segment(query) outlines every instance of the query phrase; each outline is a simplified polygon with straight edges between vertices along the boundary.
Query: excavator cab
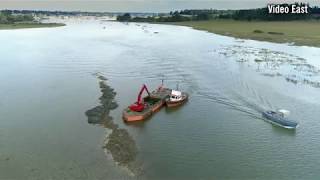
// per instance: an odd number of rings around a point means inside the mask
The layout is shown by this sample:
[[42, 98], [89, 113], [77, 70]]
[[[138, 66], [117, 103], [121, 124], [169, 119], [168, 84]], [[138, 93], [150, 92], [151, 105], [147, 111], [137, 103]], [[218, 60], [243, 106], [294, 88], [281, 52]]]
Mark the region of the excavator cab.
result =
[[138, 102], [135, 103], [129, 106], [130, 110], [133, 111], [138, 112], [142, 112], [144, 109], [145, 104], [143, 103], [138, 104]]

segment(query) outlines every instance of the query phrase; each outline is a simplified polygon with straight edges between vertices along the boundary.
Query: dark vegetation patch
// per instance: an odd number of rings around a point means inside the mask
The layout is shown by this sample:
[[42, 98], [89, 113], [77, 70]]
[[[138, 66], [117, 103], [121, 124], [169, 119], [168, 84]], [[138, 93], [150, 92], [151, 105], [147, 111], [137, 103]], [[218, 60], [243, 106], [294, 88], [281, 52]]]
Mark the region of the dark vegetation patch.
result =
[[261, 30], [254, 30], [253, 33], [265, 33]]
[[110, 110], [116, 109], [118, 106], [114, 99], [116, 95], [116, 92], [111, 87], [106, 84], [105, 80], [100, 80], [99, 84], [101, 93], [102, 93], [101, 97], [99, 99], [101, 104], [89, 110], [87, 110], [85, 114], [87, 115], [88, 119], [88, 123], [93, 124], [103, 124], [107, 122], [112, 120], [112, 117], [109, 116]]
[[280, 32], [268, 32], [268, 34], [277, 35], [284, 35], [284, 33]]
[[126, 165], [134, 161], [137, 153], [137, 149], [135, 143], [133, 139], [125, 129], [123, 129], [115, 128], [108, 138], [110, 138], [105, 146], [110, 152], [112, 155], [114, 160], [120, 164], [118, 165]]
[[93, 124], [97, 124], [102, 125], [107, 128], [113, 131], [107, 138], [106, 144], [103, 147], [111, 154], [114, 161], [121, 166], [127, 167], [133, 174], [137, 175], [140, 170], [139, 166], [136, 165], [136, 157], [138, 152], [135, 141], [130, 135], [126, 129], [122, 129], [118, 127], [118, 125], [114, 123], [113, 118], [109, 115], [111, 110], [117, 109], [118, 105], [115, 100], [116, 93], [113, 88], [110, 87], [106, 82], [107, 78], [103, 76], [98, 74], [94, 74], [99, 80], [99, 84], [100, 90], [102, 94], [99, 99], [101, 104], [85, 112], [88, 118], [88, 123]]

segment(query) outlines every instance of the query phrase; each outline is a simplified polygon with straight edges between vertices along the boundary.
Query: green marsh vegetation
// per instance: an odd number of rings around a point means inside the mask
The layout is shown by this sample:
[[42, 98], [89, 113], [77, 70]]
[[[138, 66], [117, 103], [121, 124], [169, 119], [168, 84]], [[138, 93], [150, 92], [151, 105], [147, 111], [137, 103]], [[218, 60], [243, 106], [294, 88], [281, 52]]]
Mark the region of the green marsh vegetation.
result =
[[60, 23], [43, 23], [36, 21], [33, 15], [29, 14], [14, 14], [9, 11], [3, 10], [5, 11], [0, 11], [0, 30], [3, 29], [15, 29], [30, 28], [34, 28], [51, 27], [64, 26], [64, 24]]
[[308, 6], [308, 13], [302, 14], [269, 14], [267, 6], [262, 8], [239, 10], [216, 10], [212, 9], [186, 10], [171, 12], [169, 14], [163, 15], [143, 17], [134, 17], [127, 13], [117, 18], [118, 21], [139, 22], [161, 23], [188, 26], [199, 30], [203, 30], [217, 34], [230, 36], [238, 38], [258, 40], [281, 43], [293, 43], [296, 45], [303, 45], [320, 47], [320, 8], [316, 6], [311, 7], [309, 4], [297, 3], [292, 4], [280, 4], [283, 6]]
[[230, 36], [238, 38], [273, 42], [282, 43], [293, 43], [297, 45], [303, 45], [320, 47], [320, 21], [315, 20], [297, 21], [247, 21], [225, 20], [210, 20], [206, 21], [194, 21], [174, 22], [169, 24], [188, 26], [199, 30], [203, 30], [217, 34]]

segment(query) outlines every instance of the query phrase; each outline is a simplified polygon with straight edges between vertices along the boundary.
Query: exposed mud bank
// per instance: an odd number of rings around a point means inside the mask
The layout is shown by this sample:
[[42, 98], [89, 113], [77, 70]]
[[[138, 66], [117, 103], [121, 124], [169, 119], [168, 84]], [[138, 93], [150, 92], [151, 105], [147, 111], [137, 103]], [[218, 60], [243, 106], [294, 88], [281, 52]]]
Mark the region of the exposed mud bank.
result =
[[136, 155], [137, 153], [137, 149], [135, 143], [133, 139], [125, 129], [123, 129], [115, 128], [110, 135], [109, 134], [108, 140], [105, 146], [110, 152], [112, 155], [114, 160], [121, 165], [127, 165], [135, 160]]
[[99, 97], [100, 103], [101, 104], [85, 112], [88, 118], [88, 123], [93, 124], [103, 124], [107, 122], [112, 120], [112, 117], [109, 116], [110, 111], [117, 108], [118, 106], [114, 99], [116, 95], [116, 94], [112, 88], [106, 84], [106, 80], [101, 80], [100, 78], [99, 87], [100, 85], [100, 90], [102, 94], [100, 98]]
[[118, 105], [115, 100], [116, 93], [113, 88], [106, 84], [107, 79], [103, 76], [98, 74], [94, 74], [99, 80], [99, 84], [100, 90], [102, 94], [99, 99], [101, 104], [85, 112], [88, 118], [88, 123], [93, 124], [99, 124], [112, 131], [106, 138], [105, 145], [103, 146], [108, 154], [111, 154], [113, 160], [119, 165], [127, 168], [133, 175], [137, 175], [140, 168], [136, 164], [136, 157], [138, 152], [136, 144], [134, 140], [130, 135], [126, 129], [122, 129], [118, 127], [118, 125], [114, 123], [113, 118], [109, 115], [111, 110], [116, 109]]
[[270, 50], [268, 49], [251, 47], [245, 46], [234, 45], [232, 46], [227, 46], [220, 49], [214, 50], [213, 52], [224, 56], [229, 59], [235, 60], [235, 61], [240, 63], [244, 63], [254, 68], [262, 75], [272, 77], [283, 77], [287, 81], [296, 84], [302, 84], [309, 85], [313, 87], [320, 88], [320, 69], [308, 63], [307, 60], [301, 57], [283, 52]]

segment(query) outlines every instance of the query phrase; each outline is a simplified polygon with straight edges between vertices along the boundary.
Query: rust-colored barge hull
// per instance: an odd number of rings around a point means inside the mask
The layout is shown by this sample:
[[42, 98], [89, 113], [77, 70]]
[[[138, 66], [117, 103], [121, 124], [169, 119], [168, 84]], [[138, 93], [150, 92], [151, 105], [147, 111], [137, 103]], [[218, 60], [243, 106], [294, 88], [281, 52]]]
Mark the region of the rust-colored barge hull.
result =
[[146, 119], [150, 117], [164, 106], [166, 102], [166, 100], [169, 96], [171, 92], [171, 89], [167, 88], [158, 88], [158, 89], [152, 92], [151, 92], [150, 96], [147, 96], [143, 98], [145, 103], [146, 103], [144, 110], [140, 112], [131, 111], [129, 107], [123, 110], [123, 117], [124, 121], [129, 122], [137, 121], [141, 121]]

